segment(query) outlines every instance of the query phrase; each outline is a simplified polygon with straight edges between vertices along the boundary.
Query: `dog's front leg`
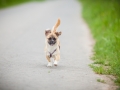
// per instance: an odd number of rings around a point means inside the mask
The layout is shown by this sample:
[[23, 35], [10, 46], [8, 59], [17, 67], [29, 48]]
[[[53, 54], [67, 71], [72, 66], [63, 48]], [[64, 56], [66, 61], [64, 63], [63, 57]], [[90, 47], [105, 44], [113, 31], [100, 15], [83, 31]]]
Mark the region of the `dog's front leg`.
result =
[[55, 55], [54, 59], [55, 61], [54, 60], [54, 65], [57, 66], [58, 64], [59, 58], [60, 60], [60, 55]]
[[48, 65], [46, 65], [52, 67], [52, 63], [49, 56], [46, 56], [46, 57], [48, 61]]

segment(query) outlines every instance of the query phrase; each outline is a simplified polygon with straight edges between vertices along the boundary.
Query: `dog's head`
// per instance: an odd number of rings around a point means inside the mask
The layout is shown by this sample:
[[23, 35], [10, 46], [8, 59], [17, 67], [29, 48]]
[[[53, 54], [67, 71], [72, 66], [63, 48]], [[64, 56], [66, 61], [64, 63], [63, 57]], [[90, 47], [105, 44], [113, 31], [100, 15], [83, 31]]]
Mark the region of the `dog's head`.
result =
[[48, 43], [48, 44], [52, 46], [56, 44], [58, 40], [58, 38], [61, 34], [61, 32], [57, 32], [56, 30], [57, 28], [60, 24], [60, 19], [58, 19], [57, 23], [55, 25], [52, 30], [46, 30], [45, 33], [46, 39]]
[[53, 32], [50, 30], [46, 30], [45, 33], [48, 44], [52, 46], [56, 44], [59, 36], [61, 35], [61, 32]]

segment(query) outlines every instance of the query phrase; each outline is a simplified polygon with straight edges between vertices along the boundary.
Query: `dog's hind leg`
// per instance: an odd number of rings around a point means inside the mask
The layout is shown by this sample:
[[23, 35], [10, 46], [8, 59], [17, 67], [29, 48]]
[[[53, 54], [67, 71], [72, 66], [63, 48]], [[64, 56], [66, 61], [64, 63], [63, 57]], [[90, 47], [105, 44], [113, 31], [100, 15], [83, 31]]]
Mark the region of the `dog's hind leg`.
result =
[[46, 57], [48, 61], [48, 65], [46, 65], [52, 67], [52, 63], [49, 56], [46, 56]]

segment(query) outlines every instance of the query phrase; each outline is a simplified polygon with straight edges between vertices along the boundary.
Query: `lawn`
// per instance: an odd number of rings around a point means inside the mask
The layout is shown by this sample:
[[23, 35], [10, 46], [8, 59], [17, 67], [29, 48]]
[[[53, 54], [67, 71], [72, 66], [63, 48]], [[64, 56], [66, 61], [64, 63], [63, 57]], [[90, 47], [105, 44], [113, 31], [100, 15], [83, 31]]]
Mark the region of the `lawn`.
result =
[[0, 8], [4, 8], [9, 7], [15, 5], [21, 4], [22, 3], [33, 1], [45, 1], [43, 0], [0, 0]]
[[117, 85], [120, 85], [120, 0], [78, 0], [82, 3], [83, 9], [82, 14], [83, 12], [83, 17], [88, 24], [91, 30], [91, 32], [94, 38], [96, 43], [95, 43], [93, 52], [94, 54], [92, 58], [94, 61], [94, 63], [90, 65], [96, 73], [101, 74], [108, 74], [112, 75], [116, 77], [116, 79], [115, 81]]

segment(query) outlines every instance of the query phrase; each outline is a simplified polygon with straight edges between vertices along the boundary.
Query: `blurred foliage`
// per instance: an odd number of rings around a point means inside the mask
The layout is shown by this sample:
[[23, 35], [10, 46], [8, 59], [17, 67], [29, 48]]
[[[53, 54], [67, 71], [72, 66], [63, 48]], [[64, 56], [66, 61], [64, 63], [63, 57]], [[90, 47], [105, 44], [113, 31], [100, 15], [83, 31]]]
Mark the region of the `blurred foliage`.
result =
[[2, 8], [15, 5], [19, 4], [30, 1], [45, 1], [43, 0], [0, 0], [0, 8]]
[[[82, 2], [83, 8], [83, 16], [86, 21], [88, 24], [90, 28], [94, 38], [96, 42], [94, 48], [94, 54], [93, 59], [94, 59], [96, 63], [102, 65], [99, 67], [104, 67], [102, 68], [97, 68], [97, 70], [102, 69], [106, 69], [104, 68], [107, 64], [109, 67], [108, 71], [109, 70], [107, 74], [109, 74], [113, 75], [117, 78], [115, 82], [117, 82], [120, 86], [120, 0], [80, 0], [78, 1]], [[104, 74], [106, 70], [101, 70], [103, 74]], [[94, 66], [93, 68], [95, 68]]]

